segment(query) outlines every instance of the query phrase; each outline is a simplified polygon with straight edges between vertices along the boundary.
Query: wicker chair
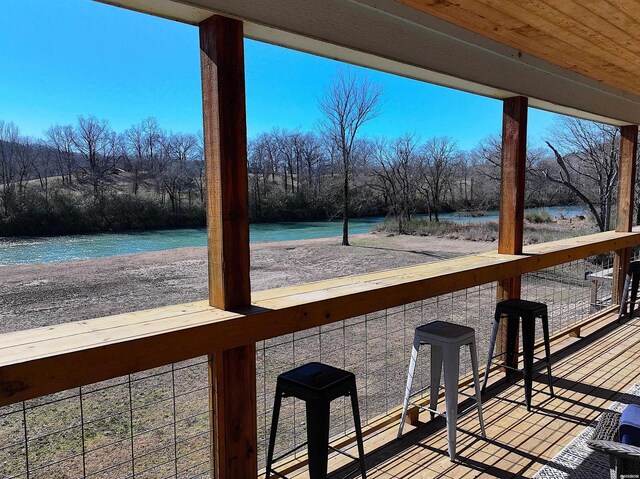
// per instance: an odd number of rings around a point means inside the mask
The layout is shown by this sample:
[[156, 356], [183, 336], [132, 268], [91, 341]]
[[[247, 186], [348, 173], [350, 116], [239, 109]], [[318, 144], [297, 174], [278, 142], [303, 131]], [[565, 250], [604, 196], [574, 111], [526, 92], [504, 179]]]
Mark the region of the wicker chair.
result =
[[587, 443], [593, 449], [605, 453], [609, 456], [611, 467], [611, 479], [634, 478], [640, 478], [640, 447], [624, 444], [619, 442], [619, 425], [621, 414], [613, 411], [606, 411], [602, 415], [594, 432], [592, 440]]

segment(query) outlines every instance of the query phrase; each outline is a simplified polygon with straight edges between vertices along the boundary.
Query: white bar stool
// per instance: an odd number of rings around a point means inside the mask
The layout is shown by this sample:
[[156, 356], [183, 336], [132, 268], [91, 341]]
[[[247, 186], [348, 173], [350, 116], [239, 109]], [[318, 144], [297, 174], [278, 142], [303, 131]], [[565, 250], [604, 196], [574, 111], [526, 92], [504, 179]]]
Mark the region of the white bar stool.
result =
[[[445, 417], [447, 425], [448, 448], [451, 461], [454, 461], [456, 452], [456, 428], [458, 415], [458, 393], [474, 399], [474, 396], [458, 392], [459, 374], [459, 353], [462, 346], [469, 345], [474, 379], [476, 404], [461, 412], [461, 416], [472, 410], [477, 408], [482, 437], [486, 437], [482, 413], [477, 355], [475, 340], [475, 330], [469, 327], [442, 321], [434, 321], [416, 328], [405, 393], [402, 417], [399, 428], [398, 439], [402, 436], [403, 429], [409, 404], [412, 396], [422, 393], [426, 388], [412, 393], [411, 388], [419, 349], [421, 344], [431, 344], [431, 365], [430, 404], [429, 408], [410, 403], [420, 409], [430, 411], [432, 419], [437, 414]], [[437, 407], [440, 384], [441, 370], [444, 362], [446, 414], [437, 412]]]

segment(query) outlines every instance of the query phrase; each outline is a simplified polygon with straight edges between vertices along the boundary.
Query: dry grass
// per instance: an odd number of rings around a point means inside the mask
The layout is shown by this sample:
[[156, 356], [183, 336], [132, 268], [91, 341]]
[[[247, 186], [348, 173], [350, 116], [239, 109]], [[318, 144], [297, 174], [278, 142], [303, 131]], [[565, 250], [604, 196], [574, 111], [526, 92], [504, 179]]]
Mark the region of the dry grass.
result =
[[[406, 224], [404, 234], [419, 236], [429, 236], [459, 240], [487, 242], [493, 242], [498, 240], [498, 222], [457, 223], [446, 221], [412, 220]], [[591, 221], [578, 217], [566, 219], [562, 218], [552, 220], [540, 215], [525, 221], [524, 244], [534, 244], [590, 234], [596, 232], [595, 226]], [[394, 234], [398, 233], [398, 222], [391, 218], [376, 226], [374, 231]]]

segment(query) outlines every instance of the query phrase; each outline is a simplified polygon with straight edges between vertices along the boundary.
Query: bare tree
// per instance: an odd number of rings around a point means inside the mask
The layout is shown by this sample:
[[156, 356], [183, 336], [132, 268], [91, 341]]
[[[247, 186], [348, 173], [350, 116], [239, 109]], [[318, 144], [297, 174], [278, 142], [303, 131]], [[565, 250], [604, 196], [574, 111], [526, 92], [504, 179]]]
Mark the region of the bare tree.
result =
[[37, 143], [31, 138], [27, 136], [23, 137], [19, 137], [16, 144], [15, 153], [16, 173], [18, 185], [18, 195], [24, 195], [27, 182], [31, 179], [34, 172], [34, 167], [37, 148]]
[[72, 176], [76, 167], [76, 153], [74, 149], [74, 131], [71, 125], [57, 125], [49, 128], [45, 133], [47, 143], [55, 152], [55, 158], [62, 180], [62, 184], [68, 183], [68, 185], [72, 185]]
[[2, 189], [0, 198], [2, 198], [5, 215], [9, 214], [14, 194], [16, 173], [16, 154], [19, 138], [19, 129], [14, 123], [10, 122], [6, 123], [0, 119], [0, 179], [2, 183]]
[[548, 169], [544, 171], [545, 177], [552, 182], [562, 185], [578, 197], [589, 209], [601, 231], [610, 230], [612, 208], [615, 200], [618, 176], [619, 150], [619, 129], [615, 127], [573, 118], [564, 118], [550, 140], [545, 142], [551, 150], [559, 168], [555, 173]]
[[106, 120], [99, 120], [93, 116], [87, 117], [80, 116], [73, 135], [73, 142], [83, 161], [79, 167], [84, 174], [84, 180], [91, 184], [96, 198], [100, 195], [100, 190], [124, 153], [117, 135], [110, 127]]
[[169, 197], [174, 212], [180, 213], [181, 209], [183, 192], [187, 192], [190, 201], [190, 191], [193, 181], [192, 161], [197, 157], [198, 151], [198, 140], [195, 135], [183, 134], [174, 134], [169, 136], [165, 146], [166, 150], [166, 155], [169, 161], [161, 176], [163, 187]]
[[33, 166], [35, 174], [39, 181], [41, 190], [44, 195], [45, 202], [49, 203], [49, 178], [54, 174], [55, 156], [54, 150], [49, 147], [47, 143], [43, 141], [39, 141], [36, 145], [36, 149]]
[[323, 132], [336, 147], [342, 160], [343, 188], [343, 234], [342, 245], [349, 246], [348, 227], [350, 203], [350, 176], [352, 164], [354, 147], [357, 135], [362, 125], [379, 115], [381, 98], [383, 93], [381, 86], [371, 83], [367, 78], [358, 78], [352, 70], [341, 70], [333, 83], [325, 92], [319, 103], [319, 107], [324, 116], [321, 126]]
[[417, 155], [417, 143], [411, 134], [393, 140], [390, 144], [383, 140], [376, 142], [375, 155], [377, 165], [372, 170], [377, 180], [377, 185], [388, 204], [388, 209], [396, 218], [398, 222], [398, 230], [400, 234], [406, 233], [406, 226], [409, 221], [414, 210], [419, 177]]
[[164, 135], [155, 118], [149, 117], [137, 125], [133, 125], [132, 127], [125, 131], [124, 136], [126, 147], [126, 159], [131, 176], [133, 194], [137, 196], [140, 185], [152, 175], [157, 166], [158, 157], [160, 154]]
[[429, 209], [430, 220], [433, 214], [436, 221], [439, 221], [439, 213], [445, 200], [447, 192], [451, 190], [453, 179], [459, 156], [456, 145], [454, 140], [448, 137], [437, 137], [429, 140], [423, 147], [420, 155], [422, 178], [419, 187], [420, 192], [425, 196]]

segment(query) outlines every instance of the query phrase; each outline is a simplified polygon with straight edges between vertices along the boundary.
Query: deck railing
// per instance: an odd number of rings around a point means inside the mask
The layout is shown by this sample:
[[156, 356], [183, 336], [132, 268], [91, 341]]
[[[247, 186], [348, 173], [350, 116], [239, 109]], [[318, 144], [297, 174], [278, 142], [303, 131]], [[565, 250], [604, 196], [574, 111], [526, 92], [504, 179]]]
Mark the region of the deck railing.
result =
[[[13, 478], [62, 477], [207, 477], [210, 473], [210, 384], [205, 354], [257, 341], [257, 373], [259, 460], [263, 460], [276, 375], [294, 365], [318, 359], [356, 372], [363, 419], [370, 429], [379, 426], [382, 416], [397, 420], [414, 326], [433, 319], [443, 319], [469, 325], [476, 329], [481, 361], [485, 358], [489, 327], [496, 298], [495, 281], [523, 275], [523, 297], [549, 303], [552, 334], [575, 332], [590, 315], [592, 285], [586, 275], [611, 267], [607, 259], [592, 257], [640, 244], [640, 232], [625, 233], [608, 232], [527, 247], [522, 255], [502, 255], [492, 252], [406, 268], [254, 293], [251, 309], [229, 312], [209, 307], [206, 303], [193, 303], [1, 335], [0, 344], [0, 476]], [[303, 408], [291, 400], [281, 414], [281, 450], [301, 439]], [[349, 433], [351, 425], [348, 405], [335, 404], [332, 435], [339, 437]], [[428, 356], [423, 357], [416, 386], [428, 384]], [[602, 299], [612, 295], [602, 290]]]

